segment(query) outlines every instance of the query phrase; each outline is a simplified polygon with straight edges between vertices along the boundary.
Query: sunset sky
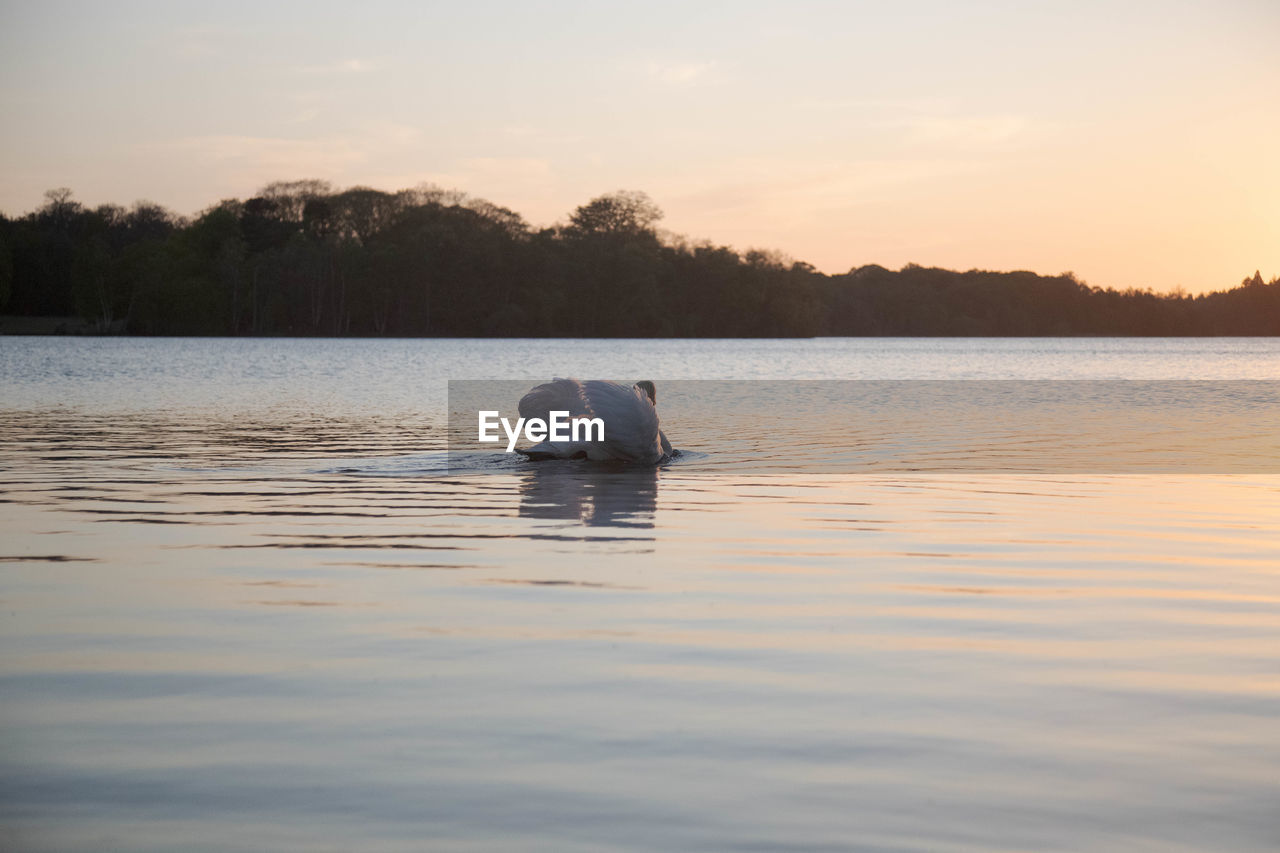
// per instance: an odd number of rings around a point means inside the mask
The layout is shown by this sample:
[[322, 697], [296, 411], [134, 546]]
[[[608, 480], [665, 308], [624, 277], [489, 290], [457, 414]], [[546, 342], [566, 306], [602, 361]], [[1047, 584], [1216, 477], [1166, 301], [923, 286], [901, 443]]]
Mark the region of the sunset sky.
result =
[[1280, 8], [1276, 0], [1197, 2], [919, 2], [373, 3], [4, 3], [0, 17], [0, 210], [12, 217], [39, 207], [48, 188], [67, 186], [86, 205], [152, 200], [187, 216], [223, 198], [246, 198], [271, 180], [313, 178], [391, 190], [432, 182], [512, 207], [535, 225], [551, 225], [593, 196], [621, 188], [646, 191], [666, 212], [665, 229], [719, 244], [776, 249], [834, 274], [866, 263], [1073, 272], [1093, 285], [1198, 291], [1231, 287], [1258, 268], [1267, 279], [1280, 274]]

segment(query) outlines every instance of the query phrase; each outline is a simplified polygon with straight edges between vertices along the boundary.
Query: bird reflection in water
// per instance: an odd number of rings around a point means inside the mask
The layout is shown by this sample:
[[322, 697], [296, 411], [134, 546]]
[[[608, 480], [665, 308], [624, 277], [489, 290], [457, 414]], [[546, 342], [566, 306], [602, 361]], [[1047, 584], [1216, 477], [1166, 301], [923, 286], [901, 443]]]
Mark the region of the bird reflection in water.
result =
[[653, 529], [656, 508], [659, 472], [657, 468], [646, 466], [587, 464], [565, 461], [548, 461], [530, 467], [520, 484], [521, 496], [519, 515], [527, 518], [569, 520], [592, 526]]

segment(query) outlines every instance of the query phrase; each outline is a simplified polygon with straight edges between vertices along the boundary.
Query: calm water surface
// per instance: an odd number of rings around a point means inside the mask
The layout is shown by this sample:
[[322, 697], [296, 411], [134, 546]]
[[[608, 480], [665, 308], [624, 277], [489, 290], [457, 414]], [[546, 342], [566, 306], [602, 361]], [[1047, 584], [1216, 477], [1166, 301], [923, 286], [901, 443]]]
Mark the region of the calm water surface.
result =
[[7, 850], [913, 850], [1275, 850], [1280, 844], [1280, 482], [1276, 474], [834, 474], [815, 465], [777, 474], [721, 453], [695, 419], [663, 421], [674, 442], [697, 452], [655, 472], [552, 463], [470, 474], [444, 468], [446, 380], [579, 375], [662, 379], [1280, 379], [1280, 342], [1263, 339], [660, 341], [385, 341], [0, 338], [0, 848]]

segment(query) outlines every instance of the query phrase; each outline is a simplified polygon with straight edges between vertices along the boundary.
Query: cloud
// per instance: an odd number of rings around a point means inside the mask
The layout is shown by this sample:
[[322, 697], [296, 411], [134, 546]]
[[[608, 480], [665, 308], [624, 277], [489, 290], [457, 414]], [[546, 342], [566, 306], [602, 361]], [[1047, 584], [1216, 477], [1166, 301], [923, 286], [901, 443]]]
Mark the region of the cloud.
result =
[[200, 60], [217, 58], [224, 55], [228, 44], [234, 41], [234, 33], [227, 28], [212, 26], [189, 26], [175, 29], [168, 34], [163, 43], [164, 48], [176, 58], [186, 60]]
[[1000, 146], [1026, 138], [1033, 127], [1033, 123], [1025, 117], [1011, 116], [978, 116], [960, 117], [924, 116], [901, 120], [898, 125], [905, 128], [909, 142], [920, 144], [938, 144], [980, 147]]
[[470, 158], [462, 161], [463, 168], [472, 173], [506, 179], [529, 180], [543, 180], [551, 175], [551, 165], [545, 160], [533, 158], [487, 158]]
[[648, 63], [647, 70], [648, 77], [668, 85], [687, 85], [704, 79], [716, 68], [717, 63], [713, 61], [700, 62], [676, 61], [656, 61]]
[[321, 116], [321, 110], [317, 107], [306, 107], [296, 112], [290, 116], [289, 121], [296, 124], [304, 124], [313, 121]]
[[181, 165], [185, 171], [214, 175], [217, 184], [230, 188], [236, 193], [249, 192], [270, 181], [300, 178], [324, 178], [338, 183], [355, 180], [371, 165], [412, 150], [421, 140], [421, 132], [413, 127], [376, 122], [349, 134], [307, 138], [223, 134], [183, 138], [147, 145], [148, 156]]
[[735, 215], [749, 213], [754, 216], [814, 220], [821, 220], [828, 212], [898, 197], [909, 187], [922, 186], [979, 170], [982, 166], [969, 161], [923, 158], [840, 160], [819, 161], [782, 158], [737, 158], [703, 174], [692, 184], [686, 183], [683, 191], [671, 194], [704, 211]]
[[976, 149], [1001, 149], [1041, 141], [1066, 128], [1064, 124], [1017, 114], [977, 114], [967, 112], [963, 103], [955, 99], [930, 96], [917, 98], [841, 98], [799, 97], [792, 103], [802, 123], [817, 123], [830, 134], [858, 135], [862, 139], [868, 134], [883, 134], [894, 142], [920, 146], [945, 146]]
[[298, 66], [294, 67], [295, 73], [306, 74], [356, 74], [365, 73], [375, 70], [376, 65], [366, 60], [353, 58], [326, 64]]
[[250, 181], [271, 180], [299, 175], [324, 176], [335, 174], [359, 164], [367, 158], [358, 145], [347, 139], [296, 139], [234, 135], [215, 135], [182, 139], [156, 147], [187, 156], [194, 167], [254, 176]]
[[[803, 159], [775, 156], [755, 158], [733, 158], [695, 175], [687, 173], [649, 190], [668, 213], [668, 223], [673, 231], [745, 249], [754, 246], [774, 247], [829, 271], [843, 271], [854, 261], [849, 241], [872, 241], [892, 259], [895, 251], [921, 251], [920, 229], [910, 230], [900, 227], [904, 210], [928, 210], [930, 199], [953, 192], [990, 167], [986, 163], [968, 158], [932, 157]], [[950, 244], [955, 236], [938, 222], [932, 222], [926, 233], [929, 244]]]
[[447, 171], [427, 174], [419, 178], [442, 186], [457, 188], [475, 194], [494, 193], [506, 197], [514, 193], [526, 192], [548, 186], [556, 180], [551, 164], [544, 159], [515, 157], [481, 157], [462, 159]]

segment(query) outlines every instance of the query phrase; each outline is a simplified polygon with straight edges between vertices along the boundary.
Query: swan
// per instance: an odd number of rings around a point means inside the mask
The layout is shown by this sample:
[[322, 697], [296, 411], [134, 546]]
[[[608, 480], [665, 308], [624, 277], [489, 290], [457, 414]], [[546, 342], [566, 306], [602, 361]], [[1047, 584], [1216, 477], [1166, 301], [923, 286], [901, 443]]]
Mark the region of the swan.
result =
[[629, 386], [610, 381], [557, 378], [550, 382], [533, 387], [519, 402], [519, 413], [522, 418], [539, 418], [547, 422], [552, 411], [567, 411], [570, 418], [600, 418], [604, 424], [604, 439], [600, 441], [543, 441], [519, 451], [532, 460], [584, 458], [596, 461], [617, 460], [650, 465], [656, 464], [673, 455], [671, 445], [661, 430], [656, 409], [656, 389], [653, 382], [645, 380]]

